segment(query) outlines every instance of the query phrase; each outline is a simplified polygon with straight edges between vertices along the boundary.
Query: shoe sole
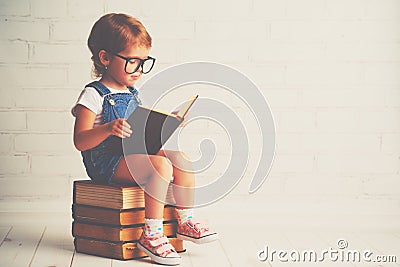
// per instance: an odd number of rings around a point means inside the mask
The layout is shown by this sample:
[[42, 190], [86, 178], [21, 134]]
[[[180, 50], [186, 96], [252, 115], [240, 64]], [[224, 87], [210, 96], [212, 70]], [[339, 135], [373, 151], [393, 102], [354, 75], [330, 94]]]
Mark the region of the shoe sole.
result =
[[181, 240], [188, 241], [190, 241], [197, 244], [202, 244], [212, 242], [218, 240], [218, 235], [217, 233], [206, 236], [199, 238], [189, 237], [189, 236], [177, 233], [176, 234], [177, 238]]
[[181, 258], [174, 257], [168, 258], [161, 257], [154, 254], [149, 250], [145, 247], [139, 243], [137, 243], [137, 247], [152, 259], [154, 262], [165, 265], [177, 265], [181, 264]]

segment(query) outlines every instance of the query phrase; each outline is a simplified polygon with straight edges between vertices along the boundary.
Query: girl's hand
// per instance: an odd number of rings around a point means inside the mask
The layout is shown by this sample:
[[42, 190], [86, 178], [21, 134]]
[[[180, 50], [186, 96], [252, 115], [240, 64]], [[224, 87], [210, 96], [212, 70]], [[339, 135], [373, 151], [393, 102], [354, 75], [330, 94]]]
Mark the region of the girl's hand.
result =
[[108, 128], [111, 134], [116, 136], [122, 138], [130, 137], [132, 133], [131, 127], [126, 121], [126, 119], [120, 118], [118, 119], [117, 119], [108, 123]]

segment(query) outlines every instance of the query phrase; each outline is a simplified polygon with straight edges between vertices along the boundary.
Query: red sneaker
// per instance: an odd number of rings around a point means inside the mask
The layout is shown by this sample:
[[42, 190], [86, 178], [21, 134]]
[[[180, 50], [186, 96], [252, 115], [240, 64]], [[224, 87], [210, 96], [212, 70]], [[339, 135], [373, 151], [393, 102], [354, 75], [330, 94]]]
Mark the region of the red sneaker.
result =
[[173, 246], [169, 242], [168, 238], [161, 234], [153, 236], [146, 236], [143, 231], [138, 243], [137, 247], [141, 250], [147, 255], [154, 261], [161, 264], [168, 265], [179, 265], [181, 262], [181, 258], [178, 254]]
[[178, 225], [178, 228], [176, 236], [181, 240], [190, 241], [195, 243], [200, 244], [211, 242], [217, 240], [218, 240], [218, 234], [215, 232], [210, 230], [207, 224], [196, 221], [190, 219], [185, 222], [181, 224]]

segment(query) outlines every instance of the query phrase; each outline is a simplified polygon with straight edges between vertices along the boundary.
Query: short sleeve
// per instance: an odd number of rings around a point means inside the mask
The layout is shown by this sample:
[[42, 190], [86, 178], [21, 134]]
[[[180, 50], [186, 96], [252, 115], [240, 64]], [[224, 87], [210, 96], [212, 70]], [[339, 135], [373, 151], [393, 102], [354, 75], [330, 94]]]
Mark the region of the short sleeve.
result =
[[101, 114], [102, 110], [102, 104], [103, 100], [102, 96], [98, 93], [96, 89], [92, 87], [86, 87], [81, 93], [76, 103], [72, 109], [71, 108], [71, 112], [74, 117], [76, 116], [76, 112], [75, 110], [77, 105], [79, 104], [84, 106], [93, 112], [97, 115]]

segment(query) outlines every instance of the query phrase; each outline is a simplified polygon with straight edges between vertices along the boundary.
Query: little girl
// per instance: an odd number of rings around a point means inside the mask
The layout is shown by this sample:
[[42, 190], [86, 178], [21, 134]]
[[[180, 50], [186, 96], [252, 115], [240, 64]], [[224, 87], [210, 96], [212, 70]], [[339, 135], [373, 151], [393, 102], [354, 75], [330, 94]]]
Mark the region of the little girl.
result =
[[183, 240], [192, 241], [196, 243], [204, 243], [216, 240], [219, 235], [193, 219], [194, 177], [187, 155], [179, 151], [168, 151], [160, 150], [157, 155], [136, 154], [126, 155], [113, 152], [108, 145], [110, 138], [114, 136], [125, 138], [136, 134], [125, 120], [141, 102], [138, 96], [138, 92], [134, 85], [141, 75], [150, 72], [156, 60], [148, 54], [153, 41], [142, 23], [133, 17], [125, 14], [112, 14], [104, 15], [94, 25], [88, 39], [88, 46], [92, 54], [91, 58], [94, 64], [94, 73], [99, 80], [90, 83], [84, 88], [72, 110], [72, 114], [76, 117], [74, 129], [74, 145], [81, 152], [86, 170], [89, 176], [93, 181], [103, 183], [117, 183], [134, 185], [145, 184], [145, 225], [138, 244], [139, 248], [156, 262], [161, 264], [176, 265], [182, 260], [163, 233], [163, 217], [164, 204], [157, 199], [165, 200], [169, 182], [173, 179], [178, 221], [177, 237]]

